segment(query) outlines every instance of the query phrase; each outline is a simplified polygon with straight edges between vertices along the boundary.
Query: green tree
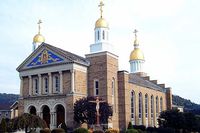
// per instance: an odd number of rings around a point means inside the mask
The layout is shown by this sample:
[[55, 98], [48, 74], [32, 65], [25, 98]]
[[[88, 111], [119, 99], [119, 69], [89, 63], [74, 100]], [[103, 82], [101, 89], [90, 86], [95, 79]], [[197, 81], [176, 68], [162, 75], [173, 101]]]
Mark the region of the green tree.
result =
[[0, 126], [1, 131], [0, 132], [7, 132], [7, 127], [6, 120], [3, 118], [2, 118]]
[[133, 129], [133, 126], [131, 122], [128, 123], [128, 128], [126, 129]]
[[172, 128], [178, 130], [182, 129], [183, 130], [186, 132], [197, 131], [198, 131], [198, 117], [196, 116], [192, 113], [182, 112], [177, 111], [179, 110], [169, 110], [161, 112], [160, 116], [158, 120], [160, 127], [168, 128]]
[[[76, 101], [74, 105], [74, 119], [77, 123], [82, 124], [82, 123], [95, 124], [96, 122], [96, 104], [89, 101], [95, 101], [96, 99], [96, 97], [85, 97], [87, 98], [83, 98]], [[110, 116], [112, 116], [112, 107], [106, 102], [102, 102], [101, 104], [100, 102], [100, 107], [99, 111], [100, 115], [100, 123], [107, 123]], [[103, 99], [99, 98], [101, 102], [101, 100]]]
[[13, 128], [16, 129], [25, 129], [25, 132], [27, 133], [29, 129], [29, 131], [35, 130], [38, 127], [43, 128], [47, 127], [46, 124], [46, 122], [38, 116], [26, 113], [24, 113], [24, 114], [14, 119], [13, 120]]
[[160, 116], [158, 120], [158, 122], [161, 128], [162, 127], [170, 127], [176, 129], [182, 129], [183, 127], [184, 115], [183, 117], [182, 113], [177, 110], [167, 110], [162, 112], [161, 112]]

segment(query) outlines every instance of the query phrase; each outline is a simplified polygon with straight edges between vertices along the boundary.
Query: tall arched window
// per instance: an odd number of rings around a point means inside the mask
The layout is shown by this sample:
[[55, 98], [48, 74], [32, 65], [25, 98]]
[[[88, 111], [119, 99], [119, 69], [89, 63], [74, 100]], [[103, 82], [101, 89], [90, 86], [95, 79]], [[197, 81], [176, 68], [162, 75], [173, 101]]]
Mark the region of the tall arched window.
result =
[[131, 93], [131, 120], [132, 124], [135, 124], [135, 94], [133, 90]]
[[163, 100], [161, 96], [160, 101], [160, 112], [164, 111], [163, 110]]
[[142, 110], [143, 110], [142, 107], [143, 107], [142, 100], [142, 93], [140, 91], [139, 96], [139, 125], [142, 125], [142, 115], [143, 117]]
[[39, 88], [38, 79], [36, 78], [35, 77], [34, 82], [35, 94], [38, 94]]
[[94, 80], [94, 95], [97, 96], [99, 95], [99, 81], [98, 80]]
[[97, 36], [98, 40], [100, 39], [100, 35], [98, 30], [97, 32]]
[[151, 123], [153, 127], [154, 125], [154, 98], [152, 94], [151, 97], [151, 110], [150, 108], [151, 112]]
[[146, 94], [145, 97], [145, 117], [148, 118], [148, 94]]
[[58, 75], [57, 74], [54, 78], [54, 82], [55, 92], [60, 92], [60, 79]]
[[115, 96], [115, 80], [116, 79], [112, 78], [112, 83], [111, 87], [112, 91], [112, 101], [113, 107], [113, 111], [116, 112], [116, 104], [115, 99], [116, 101]]
[[159, 106], [158, 103], [159, 105], [158, 97], [157, 95], [156, 100], [156, 117], [158, 117], [159, 113]]
[[44, 77], [43, 84], [44, 88], [43, 86], [44, 90], [44, 93], [48, 93], [48, 78], [46, 77]]
[[103, 33], [103, 41], [105, 38], [105, 32], [104, 29], [102, 35]]

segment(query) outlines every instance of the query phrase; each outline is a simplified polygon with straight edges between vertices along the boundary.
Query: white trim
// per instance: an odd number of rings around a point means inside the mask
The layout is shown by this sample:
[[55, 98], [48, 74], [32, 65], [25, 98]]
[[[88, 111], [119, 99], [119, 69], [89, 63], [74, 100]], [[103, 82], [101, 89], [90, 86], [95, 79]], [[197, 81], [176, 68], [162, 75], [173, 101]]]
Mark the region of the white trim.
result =
[[65, 64], [63, 65], [58, 65], [46, 67], [43, 67], [35, 69], [31, 69], [20, 72], [19, 75], [22, 76], [35, 75], [47, 73], [55, 72], [69, 70], [73, 68], [73, 64]]
[[112, 58], [118, 59], [118, 56], [112, 53], [107, 51], [103, 51], [103, 52], [94, 53], [88, 54], [85, 55], [87, 59], [88, 58], [97, 56], [108, 55], [114, 57]]

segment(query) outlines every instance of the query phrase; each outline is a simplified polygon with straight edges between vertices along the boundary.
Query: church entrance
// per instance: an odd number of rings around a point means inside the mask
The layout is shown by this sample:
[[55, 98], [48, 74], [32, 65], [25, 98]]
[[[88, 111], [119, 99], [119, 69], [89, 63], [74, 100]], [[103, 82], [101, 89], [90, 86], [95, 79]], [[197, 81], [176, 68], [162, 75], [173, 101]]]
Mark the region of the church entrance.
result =
[[65, 110], [63, 106], [59, 104], [59, 105], [56, 106], [56, 111], [57, 123], [56, 123], [58, 127], [61, 123], [65, 123]]
[[46, 105], [44, 106], [43, 107], [42, 113], [43, 115], [43, 121], [44, 119], [48, 127], [50, 127], [50, 110], [48, 106]]
[[31, 106], [29, 112], [31, 114], [36, 115], [36, 108], [33, 106]]

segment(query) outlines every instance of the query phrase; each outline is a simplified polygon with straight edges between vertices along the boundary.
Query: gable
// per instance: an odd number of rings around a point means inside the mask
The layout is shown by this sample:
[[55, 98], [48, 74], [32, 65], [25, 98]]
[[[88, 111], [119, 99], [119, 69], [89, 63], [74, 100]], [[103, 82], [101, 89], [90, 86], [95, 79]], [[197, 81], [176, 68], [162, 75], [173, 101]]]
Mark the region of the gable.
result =
[[23, 62], [17, 69], [18, 71], [25, 70], [33, 68], [38, 68], [47, 66], [52, 65], [63, 63], [71, 62], [71, 60], [67, 59], [63, 56], [61, 55], [56, 51], [53, 51], [55, 50], [48, 47], [44, 44], [41, 44], [36, 50], [31, 53], [31, 55], [26, 58]]
[[62, 62], [65, 60], [54, 53], [47, 49], [43, 49], [36, 57], [32, 59], [32, 60], [28, 65], [27, 63], [26, 67], [30, 67], [39, 66], [50, 64]]

